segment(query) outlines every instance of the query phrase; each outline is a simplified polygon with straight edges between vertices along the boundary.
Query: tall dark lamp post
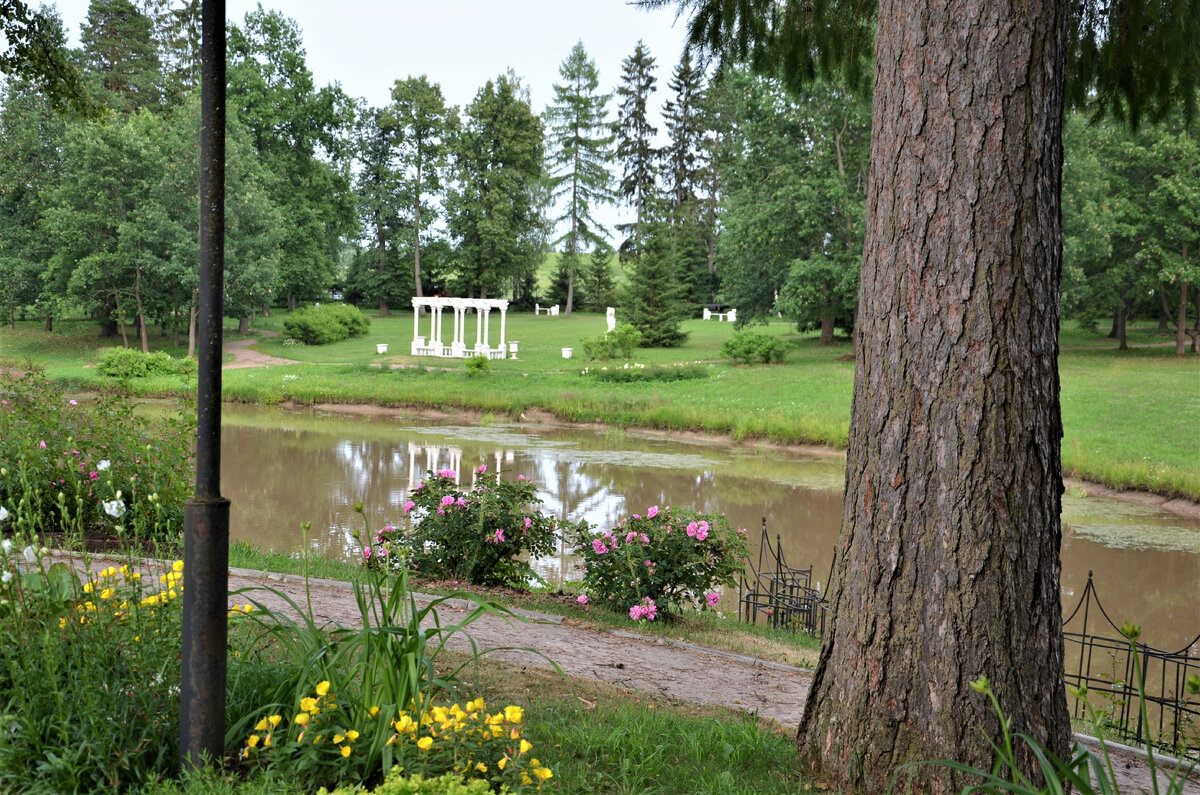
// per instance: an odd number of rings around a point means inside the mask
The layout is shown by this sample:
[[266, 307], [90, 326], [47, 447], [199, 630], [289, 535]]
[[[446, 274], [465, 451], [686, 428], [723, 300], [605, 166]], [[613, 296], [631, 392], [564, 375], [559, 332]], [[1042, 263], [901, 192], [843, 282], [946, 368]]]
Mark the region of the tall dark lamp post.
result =
[[224, 244], [226, 55], [225, 0], [202, 0], [202, 38], [200, 172], [198, 363], [196, 491], [185, 507], [180, 754], [185, 769], [219, 761], [223, 753], [226, 696], [229, 503], [220, 493], [221, 375]]

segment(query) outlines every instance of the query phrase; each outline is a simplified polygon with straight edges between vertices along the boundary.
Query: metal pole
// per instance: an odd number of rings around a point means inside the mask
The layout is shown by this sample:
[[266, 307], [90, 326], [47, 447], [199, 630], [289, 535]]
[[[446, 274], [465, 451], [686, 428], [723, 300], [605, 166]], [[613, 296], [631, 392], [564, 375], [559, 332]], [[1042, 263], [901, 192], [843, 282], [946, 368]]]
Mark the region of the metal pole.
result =
[[224, 242], [225, 114], [226, 73], [225, 0], [202, 0], [202, 91], [199, 253], [198, 373], [196, 491], [185, 507], [180, 756], [185, 769], [220, 762], [224, 750], [227, 624], [229, 501], [220, 496], [221, 371]]

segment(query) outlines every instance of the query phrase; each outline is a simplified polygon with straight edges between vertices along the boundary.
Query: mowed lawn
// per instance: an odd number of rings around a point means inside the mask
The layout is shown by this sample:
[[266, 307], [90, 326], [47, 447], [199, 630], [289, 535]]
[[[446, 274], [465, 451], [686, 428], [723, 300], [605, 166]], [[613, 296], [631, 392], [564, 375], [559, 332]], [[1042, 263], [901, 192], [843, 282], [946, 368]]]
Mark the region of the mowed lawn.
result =
[[[721, 356], [721, 344], [735, 332], [732, 324], [694, 319], [683, 324], [690, 337], [679, 349], [638, 349], [630, 362], [648, 369], [697, 363], [707, 377], [685, 380], [611, 384], [582, 371], [621, 367], [625, 362], [589, 362], [583, 357], [582, 340], [605, 332], [604, 315], [584, 313], [554, 318], [514, 312], [507, 315], [506, 338], [519, 341], [518, 359], [492, 360], [487, 373], [471, 378], [463, 360], [408, 356], [414, 331], [412, 310], [373, 319], [367, 336], [315, 348], [288, 343], [285, 335], [259, 339], [257, 350], [300, 363], [281, 367], [227, 370], [222, 377], [226, 399], [251, 402], [359, 403], [475, 411], [513, 418], [532, 409], [546, 410], [562, 420], [726, 434], [736, 439], [760, 438], [779, 443], [813, 443], [844, 449], [847, 439], [854, 367], [848, 341], [824, 347], [784, 322], [770, 324], [764, 330], [789, 342], [791, 352], [783, 365], [738, 365]], [[1122, 353], [1112, 348], [1113, 342], [1070, 326], [1065, 332], [1060, 364], [1064, 428], [1063, 459], [1065, 472], [1120, 488], [1139, 488], [1200, 500], [1200, 357], [1176, 357], [1170, 347], [1137, 348]], [[47, 335], [33, 321], [0, 330], [0, 362], [20, 368], [27, 358], [46, 368], [49, 375], [87, 389], [110, 383], [89, 366], [96, 350], [121, 341], [99, 339], [93, 323], [59, 323], [59, 331]], [[179, 379], [159, 378], [129, 385], [141, 394], [167, 394], [189, 388]], [[282, 332], [283, 313], [255, 320], [253, 329]], [[153, 347], [181, 355], [169, 336], [151, 333]], [[493, 312], [489, 337], [493, 345], [499, 342], [500, 316]], [[1138, 330], [1130, 342], [1161, 342], [1148, 330]], [[443, 340], [452, 337], [452, 314], [443, 319]], [[474, 345], [475, 322], [468, 319], [467, 345]], [[428, 318], [422, 317], [419, 334], [429, 335]], [[387, 355], [376, 354], [376, 343], [388, 343]], [[232, 319], [226, 329], [226, 340], [235, 338]], [[574, 359], [563, 359], [563, 347], [573, 348]]]

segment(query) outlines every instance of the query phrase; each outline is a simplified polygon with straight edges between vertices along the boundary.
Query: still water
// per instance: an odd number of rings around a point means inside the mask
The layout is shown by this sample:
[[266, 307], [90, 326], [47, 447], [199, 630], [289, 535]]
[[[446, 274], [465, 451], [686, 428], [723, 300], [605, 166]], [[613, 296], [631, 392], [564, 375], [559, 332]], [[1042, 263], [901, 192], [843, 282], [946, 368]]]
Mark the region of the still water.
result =
[[[724, 514], [757, 541], [764, 517], [771, 537], [780, 536], [789, 565], [814, 568], [814, 579], [825, 586], [840, 525], [844, 459], [839, 456], [811, 456], [773, 448], [677, 441], [625, 432], [533, 427], [503, 423], [463, 426], [402, 417], [376, 419], [254, 407], [225, 406], [223, 410], [222, 491], [232, 502], [232, 538], [277, 551], [296, 551], [304, 545], [325, 556], [357, 556], [365, 518], [372, 528], [403, 522], [402, 504], [427, 469], [454, 468], [466, 482], [481, 463], [509, 478], [521, 473], [539, 485], [543, 512], [607, 529], [622, 517], [656, 505], [673, 505]], [[1062, 597], [1068, 613], [1082, 593], [1091, 570], [1103, 606], [1118, 624], [1127, 619], [1142, 625], [1144, 642], [1175, 650], [1200, 633], [1200, 524], [1152, 508], [1067, 494], [1064, 500]], [[551, 581], [579, 578], [568, 542], [554, 556], [534, 562], [539, 575]], [[363, 517], [351, 509], [358, 499], [365, 505]], [[312, 522], [306, 539], [300, 530], [302, 522]]]

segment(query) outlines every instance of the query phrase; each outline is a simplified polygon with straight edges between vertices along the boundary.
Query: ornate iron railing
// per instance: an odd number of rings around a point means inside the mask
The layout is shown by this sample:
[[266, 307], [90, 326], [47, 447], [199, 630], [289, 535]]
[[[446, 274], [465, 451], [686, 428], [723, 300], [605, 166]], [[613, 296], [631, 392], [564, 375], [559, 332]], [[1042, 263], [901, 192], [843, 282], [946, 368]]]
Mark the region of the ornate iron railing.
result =
[[812, 585], [812, 567], [802, 569], [789, 566], [786, 561], [778, 533], [773, 547], [768, 536], [765, 516], [763, 518], [757, 565], [747, 559], [739, 583], [739, 620], [750, 623], [758, 623], [761, 615], [769, 626], [818, 636], [823, 633], [828, 605], [819, 588]]

